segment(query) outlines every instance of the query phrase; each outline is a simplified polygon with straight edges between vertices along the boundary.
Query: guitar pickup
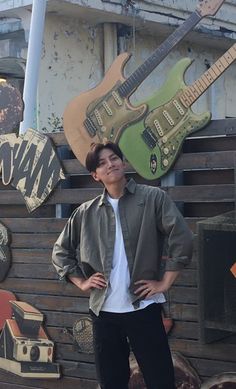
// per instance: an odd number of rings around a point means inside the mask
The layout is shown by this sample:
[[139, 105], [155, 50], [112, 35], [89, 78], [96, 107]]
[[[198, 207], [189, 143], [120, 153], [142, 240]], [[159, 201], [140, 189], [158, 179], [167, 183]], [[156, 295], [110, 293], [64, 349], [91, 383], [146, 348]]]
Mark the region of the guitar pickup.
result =
[[110, 107], [106, 101], [104, 101], [103, 103], [102, 101], [102, 106], [103, 106], [105, 110], [108, 115], [108, 116], [112, 116], [113, 113]]
[[90, 136], [93, 137], [96, 135], [97, 129], [93, 122], [90, 118], [87, 117], [84, 122], [84, 125]]
[[112, 95], [118, 106], [122, 106], [123, 105], [123, 101], [120, 97], [118, 93], [116, 91], [112, 91]]
[[151, 129], [148, 127], [146, 128], [145, 128], [141, 135], [142, 138], [149, 148], [151, 149], [155, 148], [155, 147], [157, 143], [158, 139]]

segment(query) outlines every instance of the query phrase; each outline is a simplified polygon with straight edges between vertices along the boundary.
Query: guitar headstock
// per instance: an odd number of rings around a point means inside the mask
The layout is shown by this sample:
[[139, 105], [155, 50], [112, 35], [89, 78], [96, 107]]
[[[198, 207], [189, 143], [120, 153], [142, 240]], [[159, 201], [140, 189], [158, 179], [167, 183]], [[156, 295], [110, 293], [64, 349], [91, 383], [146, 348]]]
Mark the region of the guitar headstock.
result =
[[197, 6], [197, 10], [200, 14], [202, 17], [207, 16], [211, 16], [215, 15], [218, 10], [224, 2], [226, 0], [199, 0], [199, 5]]

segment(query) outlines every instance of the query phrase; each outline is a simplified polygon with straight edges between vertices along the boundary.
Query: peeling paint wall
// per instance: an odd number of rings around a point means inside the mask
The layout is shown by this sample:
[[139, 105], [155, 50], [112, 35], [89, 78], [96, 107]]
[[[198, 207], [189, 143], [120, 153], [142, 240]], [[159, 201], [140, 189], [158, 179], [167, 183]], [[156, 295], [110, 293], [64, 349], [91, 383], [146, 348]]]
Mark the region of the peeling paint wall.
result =
[[[63, 112], [68, 101], [82, 92], [96, 86], [103, 77], [103, 58], [104, 54], [102, 17], [108, 21], [114, 21], [114, 15], [118, 15], [118, 11], [129, 28], [130, 32], [124, 39], [124, 49], [134, 54], [125, 68], [126, 75], [130, 75], [162, 42], [174, 29], [183, 22], [196, 7], [197, 0], [137, 0], [133, 2], [127, 1], [129, 6], [125, 8], [126, 1], [122, 0], [89, 0], [85, 3], [81, 0], [73, 0], [69, 7], [63, 0], [58, 3], [49, 0], [48, 4], [54, 7], [46, 16], [43, 47], [38, 90], [37, 119], [37, 129], [48, 131], [61, 130]], [[200, 32], [190, 33], [185, 41], [179, 44], [149, 76], [137, 90], [131, 98], [132, 102], [136, 103], [147, 98], [162, 85], [173, 65], [180, 59], [187, 56], [195, 60], [185, 74], [185, 80], [187, 84], [192, 83], [206, 71], [207, 65], [214, 63], [235, 40], [236, 28], [236, 0], [226, 1], [214, 18], [204, 18], [199, 25]], [[236, 92], [236, 64], [233, 64], [198, 100], [194, 105], [194, 110], [201, 112], [205, 110], [212, 110], [213, 118], [236, 117], [236, 110], [234, 99]], [[25, 42], [21, 36], [21, 43], [14, 38], [14, 42], [9, 40], [5, 33], [1, 40], [0, 35], [0, 58], [5, 56], [12, 55], [12, 46], [14, 50], [14, 56], [20, 58], [26, 58]], [[0, 2], [0, 18], [3, 11], [12, 8], [26, 5], [31, 2], [26, 0], [21, 2], [12, 2], [6, 1]], [[25, 9], [18, 14], [29, 16], [29, 11]], [[224, 30], [224, 37], [216, 38], [220, 32], [220, 28]], [[6, 21], [3, 17], [3, 23], [6, 29]], [[64, 10], [69, 12], [62, 16]], [[72, 9], [77, 11], [69, 14]]]
[[[168, 55], [148, 77], [137, 90], [132, 97], [133, 103], [143, 100], [154, 93], [165, 81], [171, 69], [176, 62], [185, 57], [191, 58], [193, 62], [187, 70], [184, 77], [186, 84], [189, 85], [196, 81], [207, 70], [208, 66], [214, 64], [220, 56], [224, 54], [225, 50], [207, 47], [186, 42], [181, 44]], [[229, 117], [236, 117], [236, 107], [235, 103], [236, 89], [236, 61], [202, 94], [193, 106], [193, 111], [200, 112], [207, 110], [211, 110], [214, 119]], [[127, 41], [127, 51], [134, 53], [126, 68], [128, 76], [150, 56], [153, 51], [160, 45], [163, 40], [149, 35], [148, 36], [137, 33], [135, 40], [135, 46], [132, 38]]]
[[[63, 112], [68, 101], [82, 92], [96, 86], [103, 77], [103, 29], [102, 25], [93, 26], [84, 21], [67, 17], [67, 18], [50, 15], [46, 20], [41, 68], [40, 74], [38, 100], [38, 128], [47, 131], [61, 130]], [[172, 66], [183, 57], [190, 57], [194, 61], [185, 73], [185, 81], [188, 85], [198, 79], [207, 69], [207, 64], [211, 65], [223, 54], [225, 50], [185, 42], [179, 44], [157, 68], [152, 72], [131, 97], [131, 101], [135, 104], [152, 95], [164, 82]], [[236, 64], [233, 64], [197, 101], [193, 107], [194, 111], [199, 112], [210, 110], [214, 118], [236, 117], [236, 110], [234, 99], [236, 92]], [[139, 31], [133, 36], [128, 36], [125, 40], [126, 50], [133, 54], [125, 68], [126, 76], [130, 75], [138, 66], [142, 64], [161, 43], [164, 39], [162, 35], [158, 36], [147, 35]]]
[[90, 88], [94, 87], [102, 77], [102, 57], [103, 53], [102, 26], [95, 27], [91, 26], [87, 22], [76, 19], [53, 16], [47, 16], [46, 20], [39, 81], [38, 96], [38, 128], [47, 131], [53, 131], [60, 128], [63, 125], [61, 120], [65, 106], [71, 98]]

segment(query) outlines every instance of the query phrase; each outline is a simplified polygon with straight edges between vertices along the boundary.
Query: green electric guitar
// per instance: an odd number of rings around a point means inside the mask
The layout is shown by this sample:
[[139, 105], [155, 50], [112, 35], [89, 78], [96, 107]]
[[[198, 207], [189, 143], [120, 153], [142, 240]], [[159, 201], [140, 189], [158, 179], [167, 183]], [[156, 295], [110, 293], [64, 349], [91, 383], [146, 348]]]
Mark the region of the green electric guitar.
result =
[[179, 61], [172, 69], [166, 82], [158, 92], [146, 102], [149, 108], [148, 113], [143, 120], [126, 128], [122, 134], [119, 141], [119, 145], [125, 157], [138, 173], [143, 177], [150, 180], [159, 178], [168, 172], [175, 161], [180, 151], [184, 140], [189, 134], [202, 128], [211, 120], [211, 113], [195, 114], [191, 109], [192, 105], [205, 91], [236, 59], [236, 43], [231, 48], [196, 81], [192, 85], [188, 86], [184, 83], [184, 75], [186, 70], [192, 62], [190, 58], [185, 58]]
[[132, 123], [136, 123], [144, 118], [150, 108], [145, 103], [135, 107], [130, 102], [129, 98], [138, 87], [168, 54], [204, 16], [211, 16], [215, 14], [225, 0], [199, 0], [198, 5], [196, 9], [183, 24], [178, 27], [128, 78], [124, 78], [124, 68], [131, 55], [127, 53], [123, 53], [118, 56], [108, 70], [103, 80], [96, 87], [73, 98], [66, 107], [63, 116], [63, 125], [66, 138], [73, 152], [82, 164], [85, 164], [86, 157], [92, 143], [111, 141], [117, 143], [123, 131]]

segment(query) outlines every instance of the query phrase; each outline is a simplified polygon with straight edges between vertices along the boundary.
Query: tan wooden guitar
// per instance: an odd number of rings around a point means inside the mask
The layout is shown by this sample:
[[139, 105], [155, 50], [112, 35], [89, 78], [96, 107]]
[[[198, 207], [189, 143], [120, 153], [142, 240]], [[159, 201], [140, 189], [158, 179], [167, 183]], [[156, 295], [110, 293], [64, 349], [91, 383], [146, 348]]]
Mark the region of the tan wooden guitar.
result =
[[141, 120], [148, 111], [148, 104], [143, 104], [136, 106], [132, 106], [128, 99], [131, 95], [143, 81], [167, 55], [204, 16], [214, 15], [225, 0], [200, 0], [196, 9], [184, 23], [179, 27], [153, 52], [151, 56], [126, 79], [123, 74], [123, 70], [131, 55], [127, 53], [120, 54], [116, 59], [107, 72], [102, 82], [96, 87], [76, 97], [70, 101], [65, 110], [63, 117], [65, 135], [70, 146], [75, 155], [82, 164], [85, 164], [85, 159], [90, 147], [91, 143], [111, 141], [117, 143], [122, 133], [126, 127]]

